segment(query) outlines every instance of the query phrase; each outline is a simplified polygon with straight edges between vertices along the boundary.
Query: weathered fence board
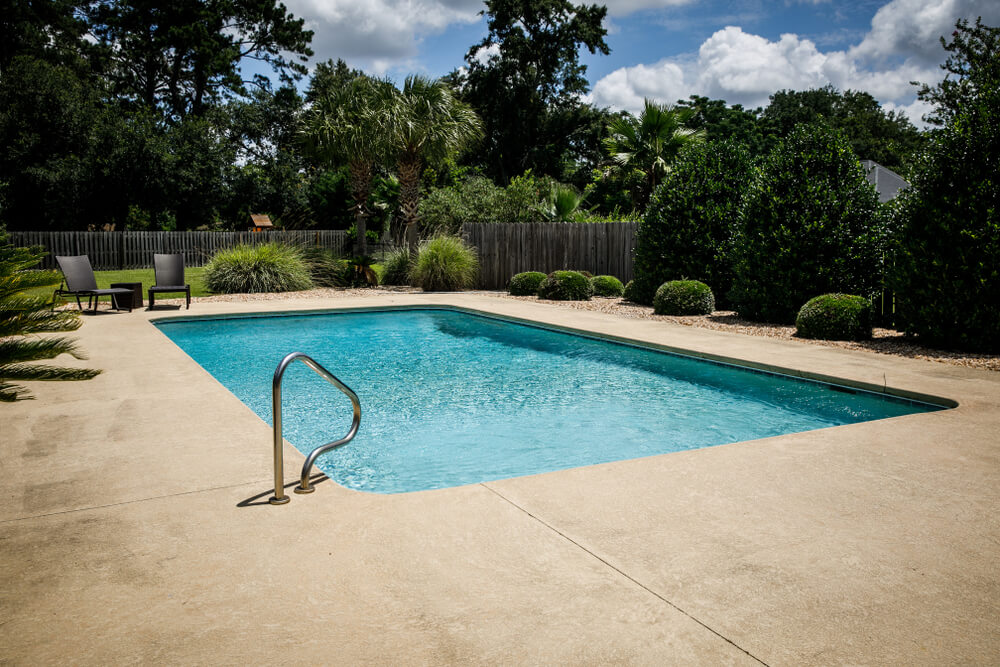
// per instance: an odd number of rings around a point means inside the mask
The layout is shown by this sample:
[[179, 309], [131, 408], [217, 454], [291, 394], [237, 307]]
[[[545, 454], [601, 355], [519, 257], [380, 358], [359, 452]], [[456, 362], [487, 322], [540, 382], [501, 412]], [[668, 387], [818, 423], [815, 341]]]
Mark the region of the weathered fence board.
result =
[[343, 254], [346, 243], [346, 232], [342, 230], [303, 230], [299, 231], [238, 232], [50, 232], [18, 231], [9, 232], [10, 241], [17, 246], [42, 246], [49, 254], [42, 261], [43, 268], [55, 268], [55, 255], [88, 255], [94, 270], [140, 269], [152, 267], [153, 253], [183, 253], [186, 266], [201, 266], [218, 250], [241, 244], [258, 244], [272, 241], [300, 246], [321, 246]]
[[585, 270], [597, 275], [613, 275], [625, 282], [632, 279], [635, 242], [638, 223], [513, 223], [509, 224], [467, 223], [462, 226], [462, 236], [478, 250], [480, 261], [480, 287], [487, 289], [503, 289], [511, 277], [517, 273], [527, 271], [549, 272], [562, 269]]

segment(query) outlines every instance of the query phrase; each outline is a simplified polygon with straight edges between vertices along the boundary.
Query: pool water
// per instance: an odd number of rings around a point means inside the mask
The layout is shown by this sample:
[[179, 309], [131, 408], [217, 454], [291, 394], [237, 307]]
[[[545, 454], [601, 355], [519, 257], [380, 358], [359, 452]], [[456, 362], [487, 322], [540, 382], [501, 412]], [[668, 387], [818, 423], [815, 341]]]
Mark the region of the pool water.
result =
[[[362, 426], [354, 441], [319, 458], [316, 466], [338, 483], [356, 490], [393, 493], [439, 488], [691, 449], [934, 410], [933, 406], [786, 377], [454, 310], [424, 309], [303, 314], [157, 322], [158, 328], [270, 425], [271, 421], [271, 382], [276, 365], [288, 352], [301, 351], [317, 360], [358, 394], [362, 408]], [[347, 433], [352, 414], [349, 400], [303, 364], [294, 363], [283, 379], [284, 436], [303, 453]]]

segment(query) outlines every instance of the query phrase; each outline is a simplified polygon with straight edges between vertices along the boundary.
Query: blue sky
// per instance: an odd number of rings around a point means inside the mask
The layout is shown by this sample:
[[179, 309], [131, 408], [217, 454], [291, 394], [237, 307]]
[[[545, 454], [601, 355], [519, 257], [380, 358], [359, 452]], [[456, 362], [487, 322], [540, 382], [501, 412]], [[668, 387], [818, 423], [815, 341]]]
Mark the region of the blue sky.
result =
[[[783, 0], [772, 2], [761, 0], [609, 0], [607, 21], [609, 56], [582, 54], [592, 88], [589, 100], [603, 107], [638, 110], [645, 96], [668, 103], [695, 93], [751, 107], [766, 105], [768, 95], [779, 89], [806, 89], [825, 85], [869, 91], [889, 109], [905, 111], [915, 123], [925, 110], [916, 99], [911, 80], [938, 82], [943, 74], [938, 67], [945, 57], [937, 38], [952, 32], [956, 18], [981, 16], [988, 25], [1000, 25], [1000, 0]], [[303, 18], [314, 32], [312, 63], [341, 58], [354, 67], [398, 80], [413, 72], [439, 76], [463, 65], [466, 51], [486, 35], [485, 19], [477, 14], [486, 6], [477, 0], [284, 0], [290, 11]]]

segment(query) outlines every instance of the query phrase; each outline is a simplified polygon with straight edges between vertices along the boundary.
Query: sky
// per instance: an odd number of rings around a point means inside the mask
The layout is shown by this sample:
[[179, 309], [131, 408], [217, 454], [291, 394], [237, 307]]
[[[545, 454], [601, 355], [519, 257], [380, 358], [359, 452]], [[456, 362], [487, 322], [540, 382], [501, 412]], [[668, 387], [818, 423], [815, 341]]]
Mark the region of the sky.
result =
[[[937, 84], [945, 74], [939, 67], [947, 55], [937, 38], [952, 35], [956, 19], [982, 17], [986, 25], [1000, 26], [1000, 0], [706, 0], [607, 0], [606, 39], [611, 55], [580, 53], [592, 88], [587, 99], [598, 106], [637, 112], [646, 97], [667, 104], [697, 94], [750, 108], [767, 105], [769, 95], [780, 89], [805, 90], [830, 84], [841, 90], [862, 90], [871, 93], [886, 109], [905, 112], [917, 126], [927, 109], [917, 98], [911, 80]], [[487, 35], [483, 0], [284, 0], [288, 9], [314, 31], [311, 65], [340, 57], [351, 66], [398, 81], [413, 73], [439, 77], [463, 65], [467, 50]]]

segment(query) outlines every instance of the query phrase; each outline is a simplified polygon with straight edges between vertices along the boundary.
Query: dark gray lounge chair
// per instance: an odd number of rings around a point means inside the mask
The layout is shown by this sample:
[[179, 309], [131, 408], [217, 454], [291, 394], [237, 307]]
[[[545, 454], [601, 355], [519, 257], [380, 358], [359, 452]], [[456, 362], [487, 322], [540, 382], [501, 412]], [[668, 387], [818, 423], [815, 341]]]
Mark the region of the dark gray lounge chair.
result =
[[80, 296], [87, 296], [89, 305], [96, 314], [100, 296], [128, 295], [128, 299], [118, 299], [112, 298], [111, 305], [115, 310], [119, 310], [118, 302], [127, 303], [129, 312], [131, 312], [132, 298], [134, 294], [131, 289], [121, 288], [98, 289], [95, 275], [88, 257], [83, 256], [56, 256], [56, 260], [64, 277], [65, 290], [62, 285], [54, 292], [53, 303], [56, 296], [75, 296], [79, 309], [83, 310], [80, 300]]
[[184, 258], [182, 254], [154, 254], [154, 263], [155, 285], [148, 289], [149, 309], [153, 309], [155, 301], [155, 293], [175, 293], [184, 292], [186, 296], [186, 308], [189, 309], [191, 300], [190, 285], [184, 283]]

